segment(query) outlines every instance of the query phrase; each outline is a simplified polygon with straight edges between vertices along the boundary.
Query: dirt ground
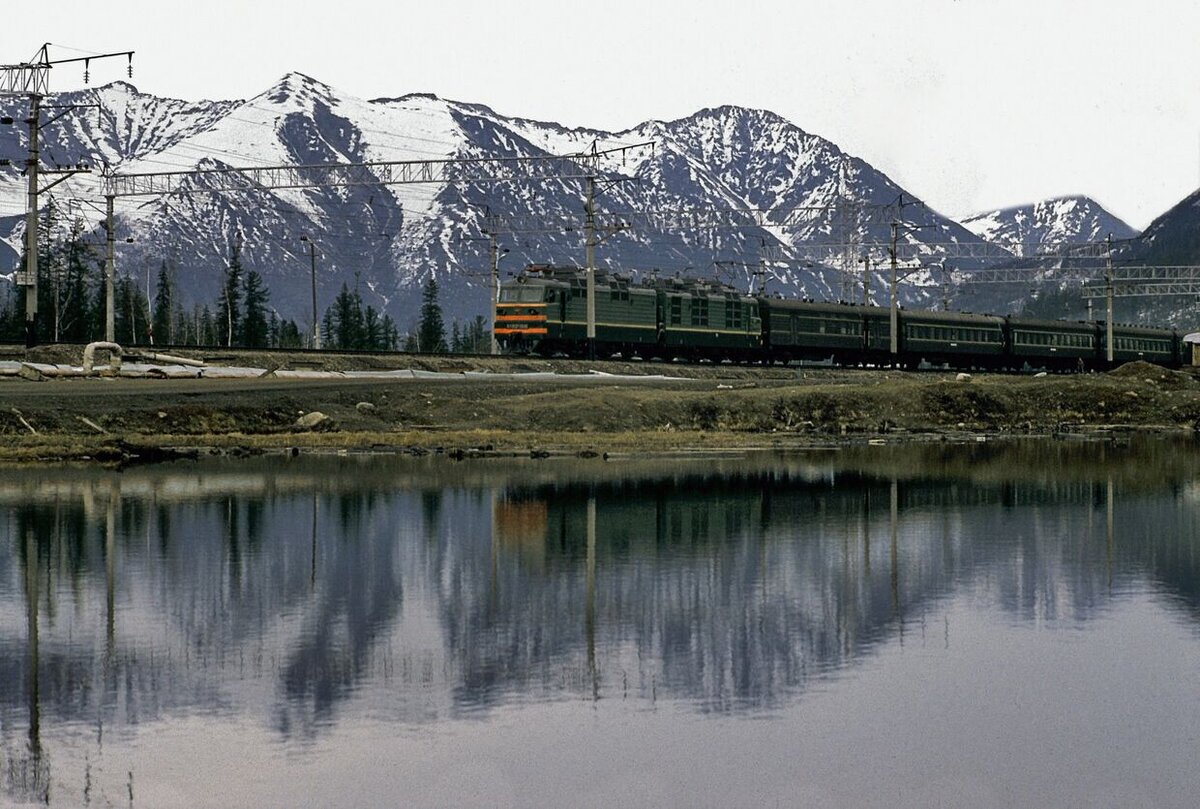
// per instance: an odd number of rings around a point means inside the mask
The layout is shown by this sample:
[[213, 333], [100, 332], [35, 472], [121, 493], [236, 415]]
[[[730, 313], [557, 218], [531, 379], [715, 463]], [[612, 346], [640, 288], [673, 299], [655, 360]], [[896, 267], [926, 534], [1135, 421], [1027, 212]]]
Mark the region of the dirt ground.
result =
[[[702, 448], [760, 448], [871, 441], [972, 440], [979, 435], [1026, 434], [1093, 435], [1138, 430], [1195, 432], [1200, 426], [1200, 378], [1194, 370], [1172, 371], [1136, 362], [1104, 374], [1032, 376], [977, 374], [960, 381], [955, 373], [606, 362], [553, 362], [516, 358], [305, 356], [218, 350], [205, 357], [210, 363], [276, 369], [482, 371], [505, 373], [554, 370], [565, 376], [553, 379], [480, 378], [291, 380], [267, 376], [246, 380], [47, 379], [0, 378], [0, 462], [17, 463], [87, 459], [115, 463], [154, 459], [177, 452], [223, 452], [368, 450], [450, 454], [655, 452]], [[38, 348], [28, 360], [78, 364], [78, 347]], [[587, 371], [634, 376], [667, 376], [673, 379], [610, 380]]]

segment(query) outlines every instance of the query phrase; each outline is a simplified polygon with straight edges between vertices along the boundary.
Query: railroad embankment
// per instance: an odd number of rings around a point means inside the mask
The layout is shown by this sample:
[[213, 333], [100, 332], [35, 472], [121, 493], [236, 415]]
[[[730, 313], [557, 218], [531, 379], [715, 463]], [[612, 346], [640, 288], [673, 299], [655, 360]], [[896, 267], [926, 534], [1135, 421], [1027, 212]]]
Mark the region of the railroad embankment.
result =
[[[969, 440], [998, 435], [1104, 436], [1134, 431], [1195, 432], [1200, 425], [1200, 378], [1193, 370], [1173, 371], [1142, 363], [1129, 364], [1108, 373], [1030, 376], [804, 368], [758, 368], [637, 363], [553, 363], [521, 359], [463, 359], [331, 357], [319, 359], [229, 352], [208, 360], [264, 369], [263, 375], [240, 379], [0, 379], [0, 461], [15, 463], [86, 460], [118, 463], [171, 457], [173, 453], [344, 450], [446, 452], [461, 457], [498, 452], [533, 453], [662, 452], [695, 448], [786, 447], [873, 441]], [[365, 377], [288, 378], [277, 371], [298, 366], [344, 371], [409, 369], [435, 373], [407, 378]], [[47, 348], [39, 362], [70, 362]]]

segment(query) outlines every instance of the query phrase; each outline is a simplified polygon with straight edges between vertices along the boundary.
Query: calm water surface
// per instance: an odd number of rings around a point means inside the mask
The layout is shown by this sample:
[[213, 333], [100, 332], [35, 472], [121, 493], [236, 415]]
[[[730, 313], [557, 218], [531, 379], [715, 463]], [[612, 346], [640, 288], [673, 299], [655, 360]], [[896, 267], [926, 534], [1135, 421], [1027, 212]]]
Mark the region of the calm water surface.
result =
[[627, 461], [409, 460], [381, 456], [214, 461], [113, 472], [62, 468], [0, 473], [0, 805], [191, 807], [422, 806], [1195, 807], [1200, 791], [1200, 450], [1192, 443], [1106, 445], [1043, 442], [944, 447], [874, 447], [784, 456]]

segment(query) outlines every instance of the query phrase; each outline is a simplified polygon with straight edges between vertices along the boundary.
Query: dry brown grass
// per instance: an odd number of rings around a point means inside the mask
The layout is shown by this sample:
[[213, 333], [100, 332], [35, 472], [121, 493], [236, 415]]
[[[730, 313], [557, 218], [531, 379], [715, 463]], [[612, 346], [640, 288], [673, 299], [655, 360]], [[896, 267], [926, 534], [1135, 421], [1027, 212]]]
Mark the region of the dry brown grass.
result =
[[[1035, 377], [984, 375], [960, 382], [952, 374], [804, 370], [781, 376], [777, 368], [757, 378], [740, 368], [738, 377], [614, 384], [596, 380], [460, 380], [346, 381], [319, 384], [268, 382], [53, 381], [37, 383], [0, 380], [0, 460], [18, 462], [103, 456], [118, 447], [204, 447], [273, 450], [295, 447], [319, 449], [404, 449], [419, 450], [487, 448], [499, 452], [670, 451], [692, 447], [771, 447], [930, 433], [1038, 433], [1087, 431], [1110, 425], [1192, 431], [1200, 424], [1200, 383], [1195, 376], [1135, 363], [1109, 374]], [[295, 432], [296, 416], [313, 411], [327, 413], [333, 424], [322, 432]]]

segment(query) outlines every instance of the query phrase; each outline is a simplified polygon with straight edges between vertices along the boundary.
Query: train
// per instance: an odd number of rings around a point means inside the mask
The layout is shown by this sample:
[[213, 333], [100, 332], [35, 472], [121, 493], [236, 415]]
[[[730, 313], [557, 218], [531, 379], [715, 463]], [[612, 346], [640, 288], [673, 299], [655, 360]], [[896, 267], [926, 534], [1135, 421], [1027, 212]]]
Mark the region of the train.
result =
[[887, 307], [793, 299], [744, 292], [724, 284], [687, 277], [633, 279], [630, 275], [595, 269], [595, 342], [587, 340], [587, 272], [577, 267], [531, 265], [500, 286], [494, 333], [504, 353], [547, 356], [604, 357], [776, 364], [806, 362], [848, 366], [1010, 371], [1030, 370], [1091, 371], [1138, 360], [1179, 369], [1185, 360], [1183, 335], [1175, 330], [1129, 325], [1113, 326], [1113, 362], [1107, 360], [1107, 330], [1105, 321], [1067, 321], [958, 312], [899, 309], [896, 353], [892, 352], [891, 313]]

